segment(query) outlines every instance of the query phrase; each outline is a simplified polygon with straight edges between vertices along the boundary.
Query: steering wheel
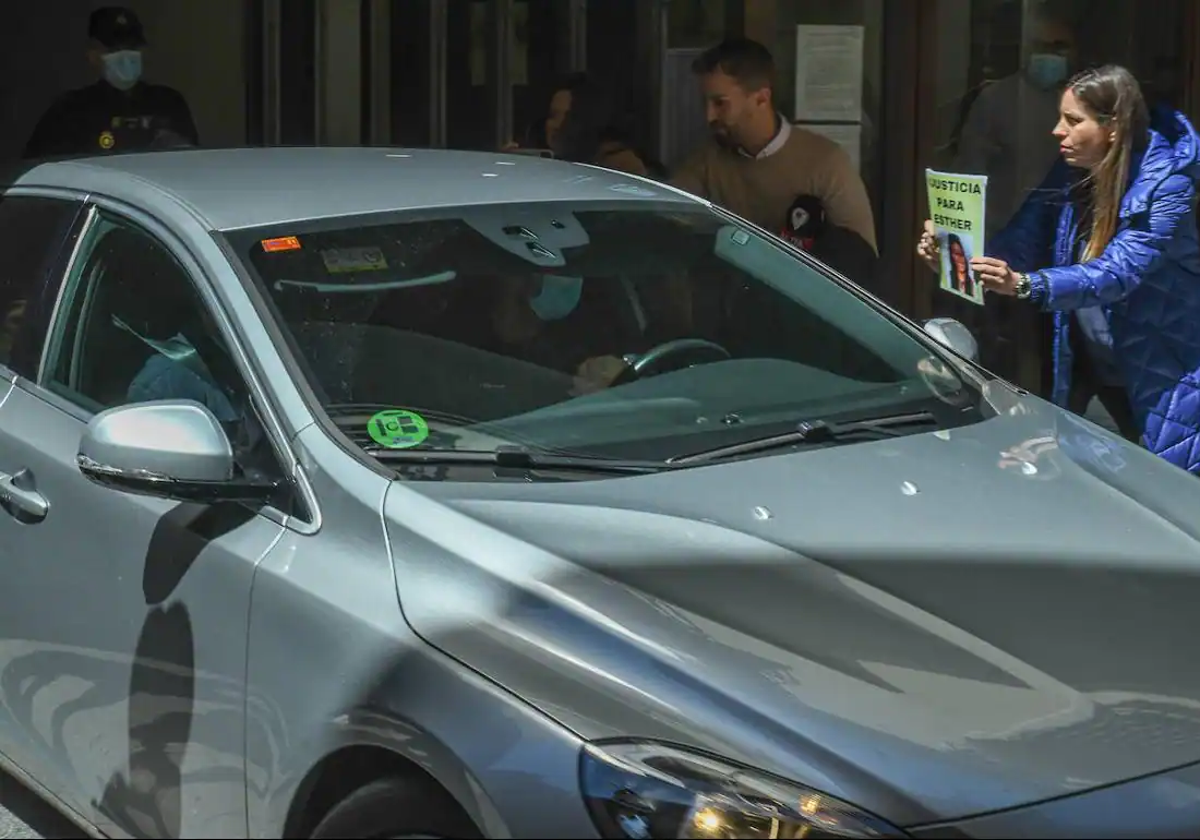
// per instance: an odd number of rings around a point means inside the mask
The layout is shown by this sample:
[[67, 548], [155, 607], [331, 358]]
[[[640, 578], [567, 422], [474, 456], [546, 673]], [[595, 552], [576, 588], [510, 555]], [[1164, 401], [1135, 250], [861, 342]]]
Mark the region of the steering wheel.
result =
[[620, 386], [644, 377], [657, 375], [672, 370], [677, 370], [705, 363], [728, 360], [733, 357], [729, 351], [720, 345], [704, 339], [692, 338], [684, 338], [661, 343], [643, 354], [611, 382], [613, 387]]

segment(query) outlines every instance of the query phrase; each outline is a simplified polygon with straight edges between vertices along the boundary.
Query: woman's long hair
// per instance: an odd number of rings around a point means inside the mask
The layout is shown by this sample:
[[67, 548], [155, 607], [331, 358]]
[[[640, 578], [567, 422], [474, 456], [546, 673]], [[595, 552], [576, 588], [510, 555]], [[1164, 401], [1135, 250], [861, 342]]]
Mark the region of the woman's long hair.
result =
[[1085, 263], [1101, 255], [1117, 231], [1121, 202], [1128, 187], [1134, 156], [1148, 143], [1149, 119], [1148, 110], [1138, 82], [1128, 70], [1118, 65], [1106, 65], [1079, 73], [1070, 80], [1067, 86], [1082, 105], [1088, 109], [1101, 126], [1114, 128], [1113, 141], [1100, 163], [1092, 169], [1086, 180], [1090, 193], [1091, 211], [1091, 231], [1082, 259]]
[[591, 163], [595, 161], [611, 127], [614, 116], [613, 100], [608, 91], [583, 73], [576, 73], [568, 76], [555, 88], [555, 92], [565, 90], [571, 92], [571, 106], [558, 133], [556, 154], [560, 157], [571, 161]]
[[[949, 261], [951, 282], [961, 291], [969, 295], [974, 295], [974, 281], [971, 275], [965, 247], [961, 239], [956, 233], [950, 232], [947, 236], [947, 256]], [[962, 275], [959, 274], [959, 267], [954, 258], [955, 245], [962, 254], [963, 258]]]

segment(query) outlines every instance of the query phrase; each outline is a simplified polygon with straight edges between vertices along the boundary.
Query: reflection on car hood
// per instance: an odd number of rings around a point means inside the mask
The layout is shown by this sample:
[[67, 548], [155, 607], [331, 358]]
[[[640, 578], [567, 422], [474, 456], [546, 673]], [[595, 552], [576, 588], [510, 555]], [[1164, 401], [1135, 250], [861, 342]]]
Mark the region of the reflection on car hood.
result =
[[860, 796], [864, 786], [886, 791], [893, 819], [906, 824], [1009, 808], [1200, 760], [1200, 675], [1192, 643], [1200, 636], [1200, 481], [1038, 400], [1014, 401], [1010, 413], [960, 429], [632, 478], [550, 485], [394, 485], [385, 503], [405, 614], [424, 638], [492, 677], [587, 737], [622, 735], [664, 738], [712, 750], [841, 795]]

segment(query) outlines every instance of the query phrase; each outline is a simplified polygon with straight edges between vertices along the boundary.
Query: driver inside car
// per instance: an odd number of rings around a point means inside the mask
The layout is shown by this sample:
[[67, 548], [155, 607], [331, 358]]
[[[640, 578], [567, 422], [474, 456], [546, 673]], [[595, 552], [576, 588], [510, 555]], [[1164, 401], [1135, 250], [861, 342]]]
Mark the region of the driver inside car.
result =
[[236, 423], [240, 418], [240, 412], [235, 409], [230, 396], [217, 386], [213, 377], [188, 341], [183, 336], [177, 336], [169, 342], [160, 342], [164, 349], [150, 356], [129, 386], [127, 396], [129, 402], [135, 403], [169, 399], [195, 401], [207, 407], [221, 424]]
[[490, 299], [486, 306], [472, 305], [468, 311], [475, 314], [459, 324], [457, 340], [484, 350], [515, 358], [573, 375], [573, 395], [591, 393], [608, 387], [629, 367], [620, 355], [608, 349], [623, 336], [615, 315], [603, 301], [592, 297], [585, 301], [584, 282], [581, 278], [547, 274], [530, 274], [480, 278], [473, 285], [471, 299], [480, 291]]
[[217, 342], [210, 337], [209, 329], [216, 330], [204, 313], [167, 341], [152, 341], [123, 326], [156, 351], [149, 356], [128, 387], [125, 398], [131, 403], [165, 400], [191, 400], [207, 407], [225, 430], [235, 454], [235, 461], [244, 475], [264, 477], [273, 467], [272, 454], [264, 432], [248, 397], [233, 385], [240, 382], [234, 362]]

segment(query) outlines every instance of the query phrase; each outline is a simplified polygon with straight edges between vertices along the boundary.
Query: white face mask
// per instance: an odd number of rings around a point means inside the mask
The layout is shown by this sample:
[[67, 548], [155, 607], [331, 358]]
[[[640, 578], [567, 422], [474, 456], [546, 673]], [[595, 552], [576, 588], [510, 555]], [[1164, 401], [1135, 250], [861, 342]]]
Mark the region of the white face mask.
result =
[[105, 54], [102, 58], [105, 78], [110, 84], [120, 90], [129, 90], [139, 81], [142, 73], [142, 53], [138, 50], [123, 50]]

